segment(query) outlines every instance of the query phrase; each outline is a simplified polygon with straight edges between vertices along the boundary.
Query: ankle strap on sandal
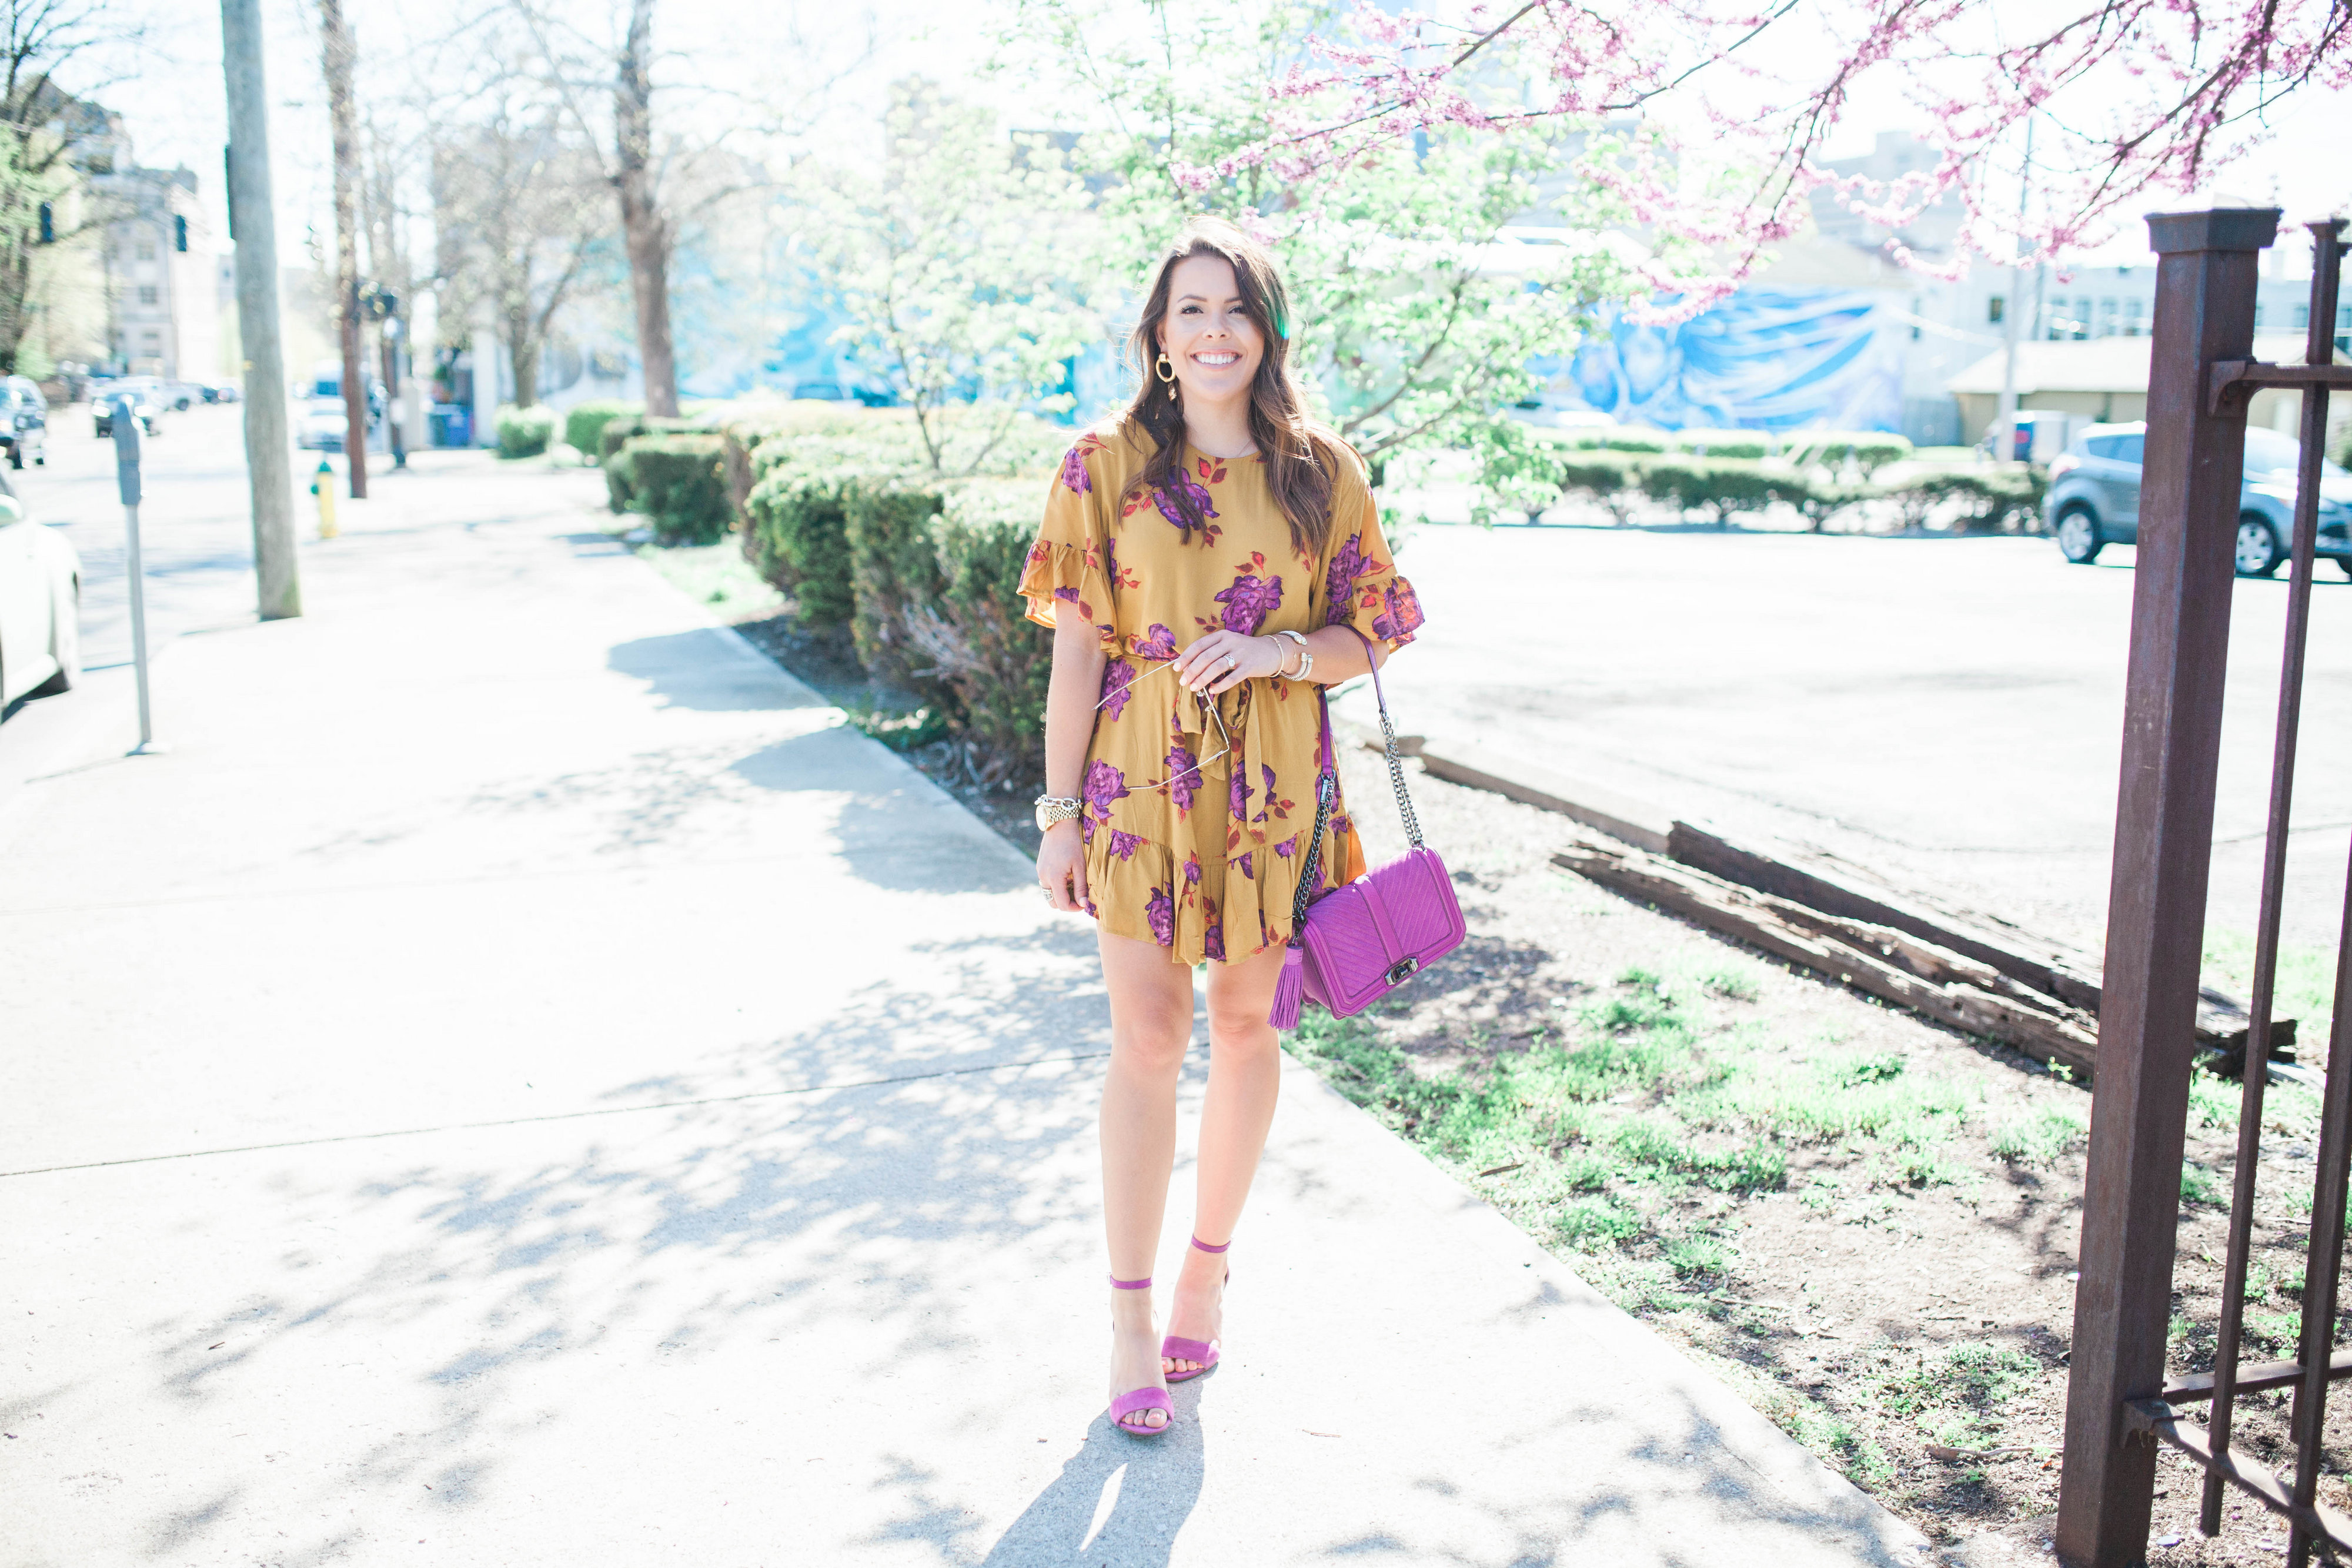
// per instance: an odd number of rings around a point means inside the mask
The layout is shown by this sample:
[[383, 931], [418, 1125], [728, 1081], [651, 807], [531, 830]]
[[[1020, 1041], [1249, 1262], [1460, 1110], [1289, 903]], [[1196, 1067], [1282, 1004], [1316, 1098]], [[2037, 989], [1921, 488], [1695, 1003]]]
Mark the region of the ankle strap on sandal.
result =
[[1113, 1289], [1130, 1291], [1147, 1289], [1151, 1286], [1152, 1281], [1149, 1276], [1132, 1281], [1121, 1281], [1114, 1275], [1109, 1277], [1109, 1282]]
[[1232, 1244], [1230, 1240], [1226, 1243], [1213, 1246], [1203, 1242], [1195, 1236], [1191, 1239], [1191, 1247], [1208, 1254], [1222, 1254], [1228, 1250]]

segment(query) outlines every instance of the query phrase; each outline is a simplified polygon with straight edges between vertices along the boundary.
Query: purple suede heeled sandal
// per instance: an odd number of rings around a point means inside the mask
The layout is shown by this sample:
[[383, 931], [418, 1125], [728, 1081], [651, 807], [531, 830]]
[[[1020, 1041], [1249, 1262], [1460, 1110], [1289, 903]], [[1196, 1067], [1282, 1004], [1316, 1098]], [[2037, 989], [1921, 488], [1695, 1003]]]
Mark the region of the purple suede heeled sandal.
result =
[[[1163, 1387], [1143, 1387], [1116, 1396], [1109, 1405], [1108, 1413], [1114, 1424], [1129, 1435], [1140, 1437], [1157, 1437], [1166, 1432], [1173, 1418], [1172, 1404]], [[1168, 1420], [1159, 1427], [1133, 1423], [1127, 1417], [1154, 1408], [1168, 1412]], [[1153, 1283], [1150, 1277], [1133, 1281], [1122, 1281], [1112, 1275], [1110, 1284], [1117, 1290], [1146, 1290]]]
[[[1171, 1334], [1164, 1338], [1161, 1352], [1162, 1360], [1178, 1359], [1193, 1361], [1201, 1364], [1192, 1371], [1165, 1373], [1166, 1382], [1172, 1384], [1198, 1377], [1213, 1369], [1221, 1357], [1217, 1342], [1205, 1342]], [[1191, 1240], [1191, 1247], [1213, 1255], [1225, 1253], [1232, 1242], [1211, 1247], [1193, 1237]], [[1224, 1273], [1225, 1283], [1230, 1281], [1230, 1264]]]

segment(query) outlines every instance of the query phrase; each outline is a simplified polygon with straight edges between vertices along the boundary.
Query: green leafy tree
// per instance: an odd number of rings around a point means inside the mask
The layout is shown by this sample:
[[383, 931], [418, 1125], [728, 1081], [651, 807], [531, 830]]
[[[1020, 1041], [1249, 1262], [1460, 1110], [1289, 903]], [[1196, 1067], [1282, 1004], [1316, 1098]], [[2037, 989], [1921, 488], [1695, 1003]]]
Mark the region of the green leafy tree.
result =
[[887, 150], [881, 170], [871, 176], [841, 175], [821, 203], [826, 262], [848, 320], [840, 340], [859, 365], [886, 382], [911, 410], [921, 447], [932, 468], [942, 476], [975, 473], [995, 462], [1022, 424], [1023, 408], [1061, 413], [1072, 405], [1068, 361], [1105, 330], [1076, 259], [1087, 253], [1087, 192], [1049, 137], [1006, 134], [990, 114], [918, 82], [900, 84], [887, 119]]
[[[1289, 177], [1259, 162], [1203, 182], [1187, 171], [1210, 168], [1263, 141], [1268, 130], [1266, 85], [1281, 78], [1338, 8], [1284, 0], [1021, 0], [1003, 42], [1009, 68], [1050, 73], [1091, 108], [1098, 128], [1076, 139], [1073, 157], [1098, 193], [1097, 267], [1136, 293], [1154, 256], [1184, 217], [1207, 212], [1233, 219], [1272, 244], [1294, 294], [1297, 359], [1334, 424], [1380, 472], [1391, 459], [1463, 443], [1537, 387], [1528, 360], [1571, 346], [1597, 303], [1628, 289], [1616, 253], [1590, 239], [1618, 214], [1618, 202], [1595, 184], [1568, 183], [1566, 144], [1547, 130], [1443, 136]], [[1530, 242], [1507, 244], [1507, 223], [1573, 206], [1579, 220], [1514, 230]]]

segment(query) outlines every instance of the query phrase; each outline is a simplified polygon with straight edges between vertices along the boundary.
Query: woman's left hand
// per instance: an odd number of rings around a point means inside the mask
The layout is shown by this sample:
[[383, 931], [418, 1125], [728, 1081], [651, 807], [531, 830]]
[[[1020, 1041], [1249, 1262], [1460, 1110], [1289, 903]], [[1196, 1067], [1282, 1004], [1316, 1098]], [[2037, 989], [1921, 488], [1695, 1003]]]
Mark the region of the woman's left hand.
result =
[[1181, 653], [1176, 665], [1179, 678], [1189, 690], [1218, 695], [1251, 678], [1276, 675], [1284, 663], [1282, 650], [1288, 645], [1283, 639], [1219, 629], [1205, 634]]

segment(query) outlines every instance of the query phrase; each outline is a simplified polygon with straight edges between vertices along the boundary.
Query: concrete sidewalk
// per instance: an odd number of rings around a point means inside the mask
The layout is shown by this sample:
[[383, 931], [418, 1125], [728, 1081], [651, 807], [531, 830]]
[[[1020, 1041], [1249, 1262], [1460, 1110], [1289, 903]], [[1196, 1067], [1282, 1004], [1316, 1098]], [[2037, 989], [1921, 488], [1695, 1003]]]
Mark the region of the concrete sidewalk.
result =
[[[596, 533], [581, 509], [596, 479], [492, 471], [424, 479], [306, 563], [309, 619], [184, 639], [157, 670], [174, 752], [112, 760], [113, 743], [26, 788], [0, 813], [0, 1564], [18, 1568], [161, 1563], [687, 1564], [1842, 1564], [1916, 1563], [1920, 1540], [1307, 1073], [1295, 1069], [1235, 1262], [1224, 1368], [1176, 1392], [1175, 1432], [1147, 1445], [1108, 1428], [1092, 1104], [1107, 1028], [1088, 933], [1042, 908], [1020, 855]], [[1181, 1174], [1165, 1270], [1190, 1218]]]

